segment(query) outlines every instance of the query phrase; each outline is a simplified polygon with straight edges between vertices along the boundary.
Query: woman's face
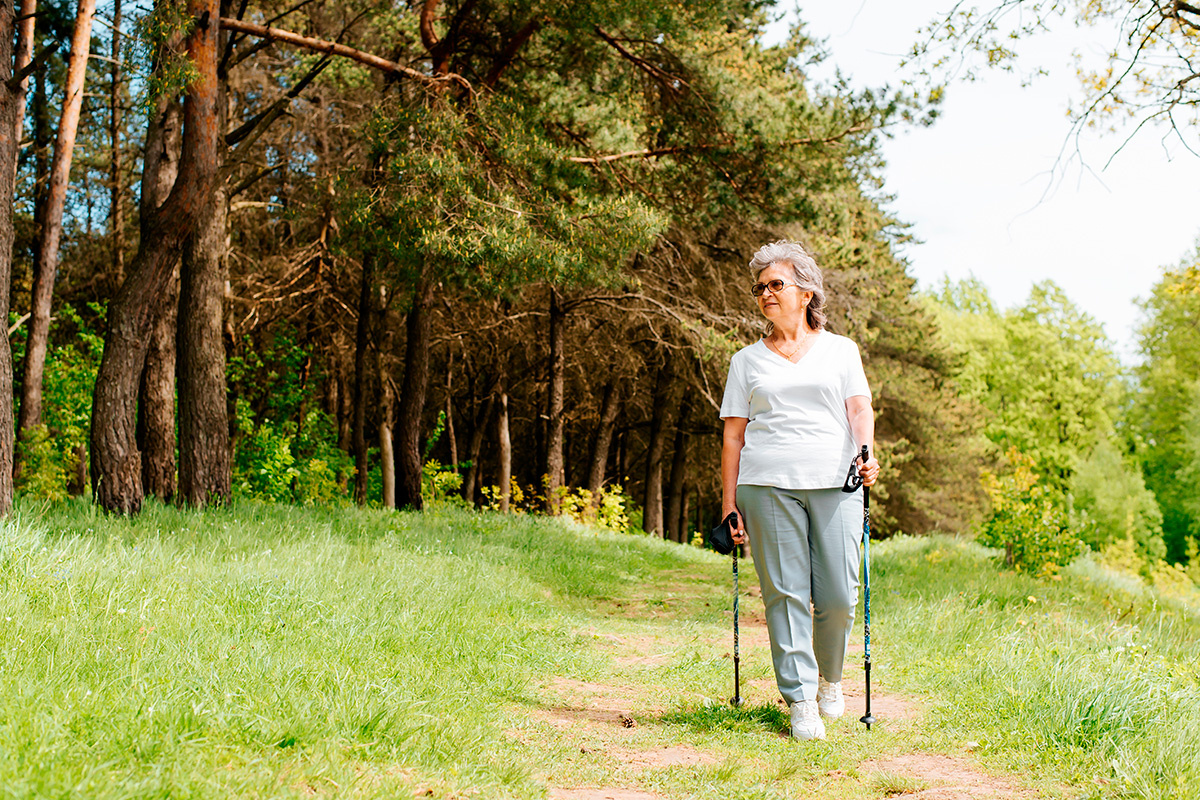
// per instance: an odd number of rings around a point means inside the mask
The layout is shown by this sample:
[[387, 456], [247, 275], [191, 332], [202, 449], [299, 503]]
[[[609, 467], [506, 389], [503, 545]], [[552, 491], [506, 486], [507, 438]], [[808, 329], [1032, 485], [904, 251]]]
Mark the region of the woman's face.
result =
[[804, 315], [808, 303], [811, 299], [812, 292], [800, 290], [796, 283], [795, 276], [791, 265], [774, 263], [762, 271], [758, 278], [758, 282], [768, 284], [774, 280], [781, 280], [785, 285], [777, 294], [768, 289], [756, 298], [761, 311], [766, 318], [773, 321]]

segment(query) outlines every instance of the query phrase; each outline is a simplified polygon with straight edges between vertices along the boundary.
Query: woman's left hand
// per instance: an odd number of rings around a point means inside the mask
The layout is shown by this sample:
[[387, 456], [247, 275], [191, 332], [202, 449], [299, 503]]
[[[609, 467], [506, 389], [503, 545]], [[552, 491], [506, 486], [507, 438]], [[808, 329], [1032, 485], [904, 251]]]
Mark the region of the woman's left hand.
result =
[[863, 479], [863, 486], [873, 486], [877, 481], [880, 471], [879, 461], [871, 454], [865, 464], [860, 464], [859, 472]]

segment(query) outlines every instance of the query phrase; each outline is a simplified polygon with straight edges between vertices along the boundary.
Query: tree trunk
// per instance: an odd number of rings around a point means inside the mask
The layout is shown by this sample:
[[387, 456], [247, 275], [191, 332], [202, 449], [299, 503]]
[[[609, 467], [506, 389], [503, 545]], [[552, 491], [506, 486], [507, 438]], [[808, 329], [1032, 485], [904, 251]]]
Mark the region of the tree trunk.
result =
[[547, 411], [548, 425], [546, 466], [548, 481], [546, 488], [546, 511], [556, 515], [558, 508], [558, 490], [563, 484], [564, 389], [565, 373], [564, 340], [565, 314], [557, 290], [552, 287], [550, 291], [550, 317], [549, 330], [550, 362]]
[[676, 424], [672, 464], [668, 482], [666, 520], [669, 537], [677, 543], [684, 540], [680, 529], [684, 527], [682, 509], [687, 460], [687, 447], [688, 435], [685, 428], [691, 412], [691, 398], [688, 394], [682, 401]]
[[[13, 63], [14, 71], [7, 73], [8, 77], [22, 70], [32, 62], [34, 46], [37, 0], [22, 0], [19, 14], [20, 22], [16, 23], [17, 33], [17, 41], [14, 59], [4, 55], [5, 64]], [[10, 98], [5, 96], [5, 102], [15, 103], [15, 112], [12, 125], [14, 138], [13, 167], [15, 171], [20, 144], [24, 129], [24, 119], [27, 103], [29, 80], [27, 75]]]
[[188, 51], [196, 73], [184, 102], [184, 138], [178, 178], [164, 204], [146, 221], [138, 252], [129, 267], [126, 280], [109, 306], [109, 328], [95, 384], [91, 424], [92, 489], [96, 503], [106, 510], [127, 514], [139, 511], [142, 503], [141, 457], [136, 445], [136, 407], [137, 391], [153, 325], [160, 310], [162, 297], [186, 238], [195, 226], [198, 214], [208, 203], [216, 168], [220, 132], [217, 105], [218, 3], [214, 0], [188, 0], [187, 13], [198, 20], [188, 38]]
[[228, 502], [231, 495], [231, 465], [228, 421], [225, 348], [222, 336], [224, 312], [223, 305], [226, 278], [227, 222], [227, 198], [222, 186], [210, 192], [192, 234], [185, 243], [180, 272], [180, 292], [177, 337], [177, 372], [179, 407], [179, 500], [188, 507], [199, 508]]
[[445, 413], [446, 436], [448, 437], [450, 467], [455, 473], [459, 473], [457, 442], [454, 422], [453, 403], [453, 357], [448, 359], [446, 384]]
[[664, 531], [662, 480], [662, 465], [665, 441], [665, 425], [670, 378], [669, 370], [665, 365], [658, 373], [654, 394], [647, 449], [643, 507], [644, 511], [643, 527], [646, 532], [659, 537], [663, 537]]
[[176, 361], [176, 335], [179, 301], [179, 277], [176, 271], [172, 276], [163, 297], [163, 310], [153, 328], [142, 374], [139, 396], [138, 435], [137, 441], [142, 454], [142, 480], [145, 493], [155, 496], [165, 502], [173, 501], [176, 493], [176, 436], [175, 413]]
[[393, 384], [388, 373], [387, 357], [392, 351], [392, 332], [387, 323], [387, 310], [386, 295], [381, 290], [379, 307], [377, 313], [376, 329], [379, 333], [378, 347], [374, 348], [375, 369], [381, 397], [380, 417], [378, 433], [380, 444], [380, 458], [382, 489], [381, 496], [383, 508], [396, 508], [396, 480], [394, 438], [394, 399]]
[[690, 501], [691, 497], [690, 484], [685, 483], [682, 493], [682, 500], [679, 518], [679, 534], [680, 538], [677, 541], [681, 544], [689, 544], [691, 540], [689, 536], [689, 529]]
[[372, 300], [375, 277], [375, 256], [369, 251], [363, 255], [357, 325], [356, 324], [353, 430], [353, 445], [356, 465], [354, 497], [357, 504], [363, 506], [367, 501], [368, 458], [366, 432], [366, 411], [368, 400], [367, 352], [370, 347], [370, 325], [372, 314]]
[[[142, 477], [144, 491], [166, 502], [173, 501], [176, 491], [176, 429], [175, 418], [176, 329], [178, 316], [179, 278], [177, 266], [173, 265], [172, 273], [161, 301], [162, 309], [152, 331], [140, 384], [137, 443], [142, 453]], [[181, 144], [181, 105], [173, 99], [161, 99], [147, 133], [140, 199], [140, 218], [146, 223], [151, 221], [170, 193], [178, 173]], [[143, 230], [142, 237], [152, 236], [149, 231]]]
[[120, 90], [121, 84], [120, 51], [122, 15], [121, 10], [121, 0], [113, 0], [111, 63], [110, 121], [110, 190], [110, 230], [112, 238], [112, 264], [114, 285], [120, 286], [124, 278], [124, 237], [123, 188], [121, 138], [122, 113]]
[[[11, 3], [6, 0], [0, 6], [0, 165], [5, 165], [0, 170], [0, 320], [8, 321], [13, 249], [15, 234], [13, 220], [13, 197], [19, 134], [16, 123], [17, 101], [8, 82], [12, 75], [13, 55], [12, 51], [15, 19]], [[14, 439], [13, 434], [13, 369], [9, 337], [5, 335], [0, 342], [0, 515], [7, 515], [11, 510], [13, 495]]]
[[410, 508], [418, 510], [422, 509], [421, 484], [420, 423], [423, 412], [427, 387], [430, 339], [430, 319], [428, 307], [432, 299], [433, 286], [421, 277], [413, 294], [412, 306], [408, 314], [404, 380], [402, 388], [397, 425], [399, 451], [397, 462], [397, 504], [399, 508]]
[[615, 382], [610, 380], [605, 386], [595, 441], [592, 452], [587, 487], [597, 501], [599, 494], [603, 488], [611, 443], [616, 421], [620, 408], [617, 386]]
[[31, 298], [31, 316], [28, 330], [17, 437], [22, 440], [32, 428], [41, 424], [43, 379], [54, 286], [71, 165], [82, 105], [93, 18], [95, 13], [96, 0], [79, 0], [66, 77], [65, 93], [52, 161], [33, 278]]
[[506, 514], [510, 509], [512, 468], [511, 440], [509, 430], [508, 396], [502, 388], [499, 395], [498, 431], [500, 511]]
[[490, 394], [482, 404], [476, 416], [468, 447], [468, 458], [470, 462], [463, 484], [463, 497], [474, 506], [476, 501], [477, 485], [481, 474], [480, 463], [484, 435], [489, 423], [495, 398]]

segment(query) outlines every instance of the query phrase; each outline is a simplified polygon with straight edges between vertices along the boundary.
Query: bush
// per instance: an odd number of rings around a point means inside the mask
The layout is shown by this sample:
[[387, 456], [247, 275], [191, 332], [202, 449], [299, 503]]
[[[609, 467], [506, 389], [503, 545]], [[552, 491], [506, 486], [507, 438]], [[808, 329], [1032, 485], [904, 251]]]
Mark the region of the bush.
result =
[[986, 470], [983, 475], [984, 488], [992, 504], [991, 514], [982, 524], [977, 538], [984, 545], [1004, 548], [1005, 564], [1015, 570], [1041, 574], [1052, 574], [1076, 558], [1082, 551], [1084, 544], [1075, 533], [1068, 514], [1055, 500], [1055, 494], [1039, 483], [1034, 470], [1034, 460], [1011, 449], [1007, 455], [1010, 470], [999, 475]]
[[242, 433], [236, 442], [233, 469], [233, 489], [241, 496], [273, 502], [294, 502], [309, 505], [326, 505], [342, 501], [347, 495], [347, 485], [353, 466], [349, 456], [335, 446], [332, 421], [322, 411], [309, 411], [300, 430], [296, 432], [294, 423], [265, 421], [256, 424], [246, 402], [238, 400], [237, 428]]
[[458, 493], [461, 488], [463, 479], [462, 475], [455, 471], [444, 467], [439, 461], [432, 459], [424, 462], [422, 466], [421, 485], [421, 496], [424, 504], [449, 504], [466, 506], [467, 504]]
[[558, 507], [561, 514], [578, 522], [619, 533], [630, 533], [635, 531], [626, 510], [627, 498], [621, 486], [616, 485], [604, 488], [595, 496], [590, 490], [582, 488], [572, 490], [568, 487], [564, 487], [560, 490]]

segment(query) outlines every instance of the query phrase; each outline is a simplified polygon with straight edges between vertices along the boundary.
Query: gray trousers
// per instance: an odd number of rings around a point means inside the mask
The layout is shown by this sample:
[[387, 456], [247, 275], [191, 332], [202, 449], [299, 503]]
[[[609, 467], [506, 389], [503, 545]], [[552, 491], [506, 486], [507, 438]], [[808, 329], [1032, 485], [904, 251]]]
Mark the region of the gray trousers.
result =
[[818, 675], [830, 682], [840, 682], [858, 597], [860, 548], [863, 520], [863, 493], [843, 493], [841, 489], [789, 490], [757, 485], [738, 485], [736, 494], [737, 504], [743, 515], [763, 598], [777, 684], [786, 703], [816, 699]]

